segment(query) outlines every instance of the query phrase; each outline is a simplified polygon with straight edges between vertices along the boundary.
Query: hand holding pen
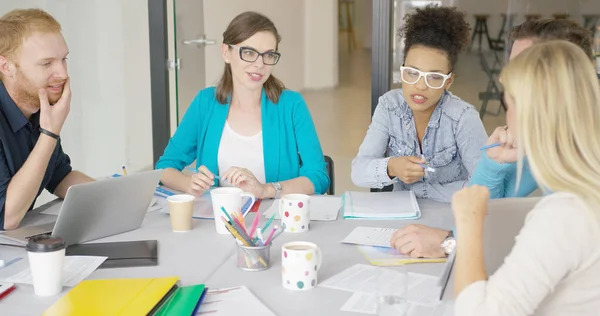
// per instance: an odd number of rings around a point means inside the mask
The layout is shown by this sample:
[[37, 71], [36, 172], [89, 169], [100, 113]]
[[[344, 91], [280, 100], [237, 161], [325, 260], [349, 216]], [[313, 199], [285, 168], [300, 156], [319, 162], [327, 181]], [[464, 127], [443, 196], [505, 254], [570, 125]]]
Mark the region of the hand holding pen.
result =
[[422, 180], [425, 175], [425, 171], [433, 172], [436, 170], [424, 164], [427, 162], [422, 157], [408, 156], [403, 156], [401, 157], [394, 157], [389, 159], [388, 164], [388, 173], [391, 179], [395, 177], [407, 184], [411, 184]]
[[489, 138], [486, 146], [479, 149], [481, 150], [485, 150], [488, 157], [489, 158], [499, 163], [509, 163], [516, 162], [518, 158], [518, 153], [516, 144], [516, 140], [509, 130], [507, 125], [506, 126], [496, 128]]
[[190, 179], [190, 192], [197, 196], [201, 195], [203, 192], [208, 190], [211, 186], [215, 185], [214, 179], [218, 179], [218, 176], [216, 176], [207, 168], [203, 165], [197, 169], [185, 168], [194, 172]]

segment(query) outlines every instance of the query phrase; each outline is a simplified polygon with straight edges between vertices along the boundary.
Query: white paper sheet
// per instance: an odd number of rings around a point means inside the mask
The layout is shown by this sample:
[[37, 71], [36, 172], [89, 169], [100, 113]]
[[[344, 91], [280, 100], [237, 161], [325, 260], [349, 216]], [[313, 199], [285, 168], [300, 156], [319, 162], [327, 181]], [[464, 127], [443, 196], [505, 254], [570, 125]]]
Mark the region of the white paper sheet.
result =
[[236, 287], [220, 289], [209, 289], [205, 295], [205, 296], [196, 315], [225, 316], [235, 315], [262, 316], [275, 316], [275, 314], [270, 310], [245, 286], [239, 286], [241, 287]]
[[384, 247], [391, 248], [390, 241], [396, 229], [392, 228], [387, 228], [367, 227], [359, 226], [354, 229], [341, 243], [362, 245]]
[[[390, 288], [406, 279], [399, 273], [393, 270], [361, 264], [357, 264], [326, 280], [320, 283], [321, 287], [336, 289], [351, 292], [356, 292], [370, 294], [374, 294], [381, 291], [385, 291]], [[408, 280], [406, 295], [403, 296], [407, 301], [425, 305], [437, 304], [438, 301], [439, 287], [437, 286], [438, 278], [433, 276], [423, 274], [407, 272]], [[383, 278], [380, 274], [384, 274]]]
[[[319, 196], [315, 195], [310, 197], [310, 221], [332, 221], [337, 220], [338, 214], [341, 207], [341, 197], [335, 196]], [[278, 213], [279, 209], [280, 199], [275, 199], [272, 204], [263, 214], [264, 217], [268, 218], [275, 214], [275, 219], [281, 219], [281, 217]]]
[[[108, 257], [84, 256], [66, 256], [64, 259], [62, 284], [69, 287], [73, 287], [82, 281], [98, 268]], [[0, 271], [0, 281], [4, 282], [28, 284], [32, 284], [31, 270], [29, 268], [29, 260], [21, 260], [21, 261]]]
[[[405, 316], [454, 316], [453, 304], [441, 303], [434, 305], [424, 305], [416, 303], [413, 303], [406, 301], [402, 309], [407, 311]], [[340, 311], [345, 311], [375, 315], [377, 307], [377, 298], [374, 294], [358, 293], [354, 293], [342, 307]]]

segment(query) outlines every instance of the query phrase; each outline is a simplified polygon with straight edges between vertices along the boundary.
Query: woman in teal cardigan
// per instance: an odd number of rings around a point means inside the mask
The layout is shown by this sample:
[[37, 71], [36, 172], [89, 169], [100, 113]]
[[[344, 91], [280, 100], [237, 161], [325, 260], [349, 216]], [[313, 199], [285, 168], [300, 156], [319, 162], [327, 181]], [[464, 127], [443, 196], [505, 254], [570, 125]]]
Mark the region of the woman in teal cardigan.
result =
[[[232, 185], [254, 194], [258, 198], [275, 198], [288, 193], [323, 194], [330, 185], [322, 150], [311, 116], [303, 99], [299, 93], [285, 89], [283, 83], [271, 75], [273, 66], [279, 61], [280, 55], [277, 51], [280, 37], [273, 23], [265, 16], [252, 12], [245, 12], [233, 19], [223, 34], [222, 56], [225, 62], [224, 74], [217, 86], [201, 90], [191, 104], [175, 133], [156, 165], [156, 169], [164, 169], [161, 182], [169, 187], [198, 196], [214, 185]], [[191, 176], [185, 175], [181, 171], [195, 160], [198, 172]]]

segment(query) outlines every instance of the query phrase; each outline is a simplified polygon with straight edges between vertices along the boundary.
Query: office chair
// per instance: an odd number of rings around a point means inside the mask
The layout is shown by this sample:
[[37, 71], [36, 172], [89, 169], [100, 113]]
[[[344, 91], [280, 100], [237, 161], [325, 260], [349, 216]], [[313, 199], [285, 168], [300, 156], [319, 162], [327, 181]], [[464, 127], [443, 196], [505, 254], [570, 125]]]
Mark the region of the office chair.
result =
[[331, 157], [330, 157], [326, 155], [324, 157], [326, 164], [327, 173], [329, 177], [330, 181], [330, 184], [328, 189], [327, 192], [328, 195], [335, 195], [335, 182], [334, 167], [334, 163]]

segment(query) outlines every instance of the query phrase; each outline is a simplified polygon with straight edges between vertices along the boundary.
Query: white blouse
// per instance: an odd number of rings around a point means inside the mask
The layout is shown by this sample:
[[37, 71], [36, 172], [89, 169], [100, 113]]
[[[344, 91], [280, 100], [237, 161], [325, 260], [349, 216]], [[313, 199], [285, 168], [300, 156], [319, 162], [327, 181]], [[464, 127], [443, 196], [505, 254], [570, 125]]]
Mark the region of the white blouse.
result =
[[499, 316], [543, 315], [600, 316], [600, 220], [593, 212], [600, 214], [597, 208], [591, 210], [576, 195], [565, 193], [555, 193], [542, 199], [527, 216], [524, 226], [517, 237], [515, 245], [501, 267], [486, 281], [478, 281], [465, 288], [458, 296], [455, 303], [455, 314], [462, 316], [476, 315]]
[[[243, 136], [234, 131], [231, 127], [228, 122], [226, 122], [220, 142], [218, 153], [218, 163], [219, 175], [221, 176], [231, 167], [236, 167], [245, 168], [251, 171], [260, 183], [264, 184], [266, 181], [264, 162], [262, 131], [255, 135], [251, 136]], [[221, 186], [224, 184], [220, 182]]]

